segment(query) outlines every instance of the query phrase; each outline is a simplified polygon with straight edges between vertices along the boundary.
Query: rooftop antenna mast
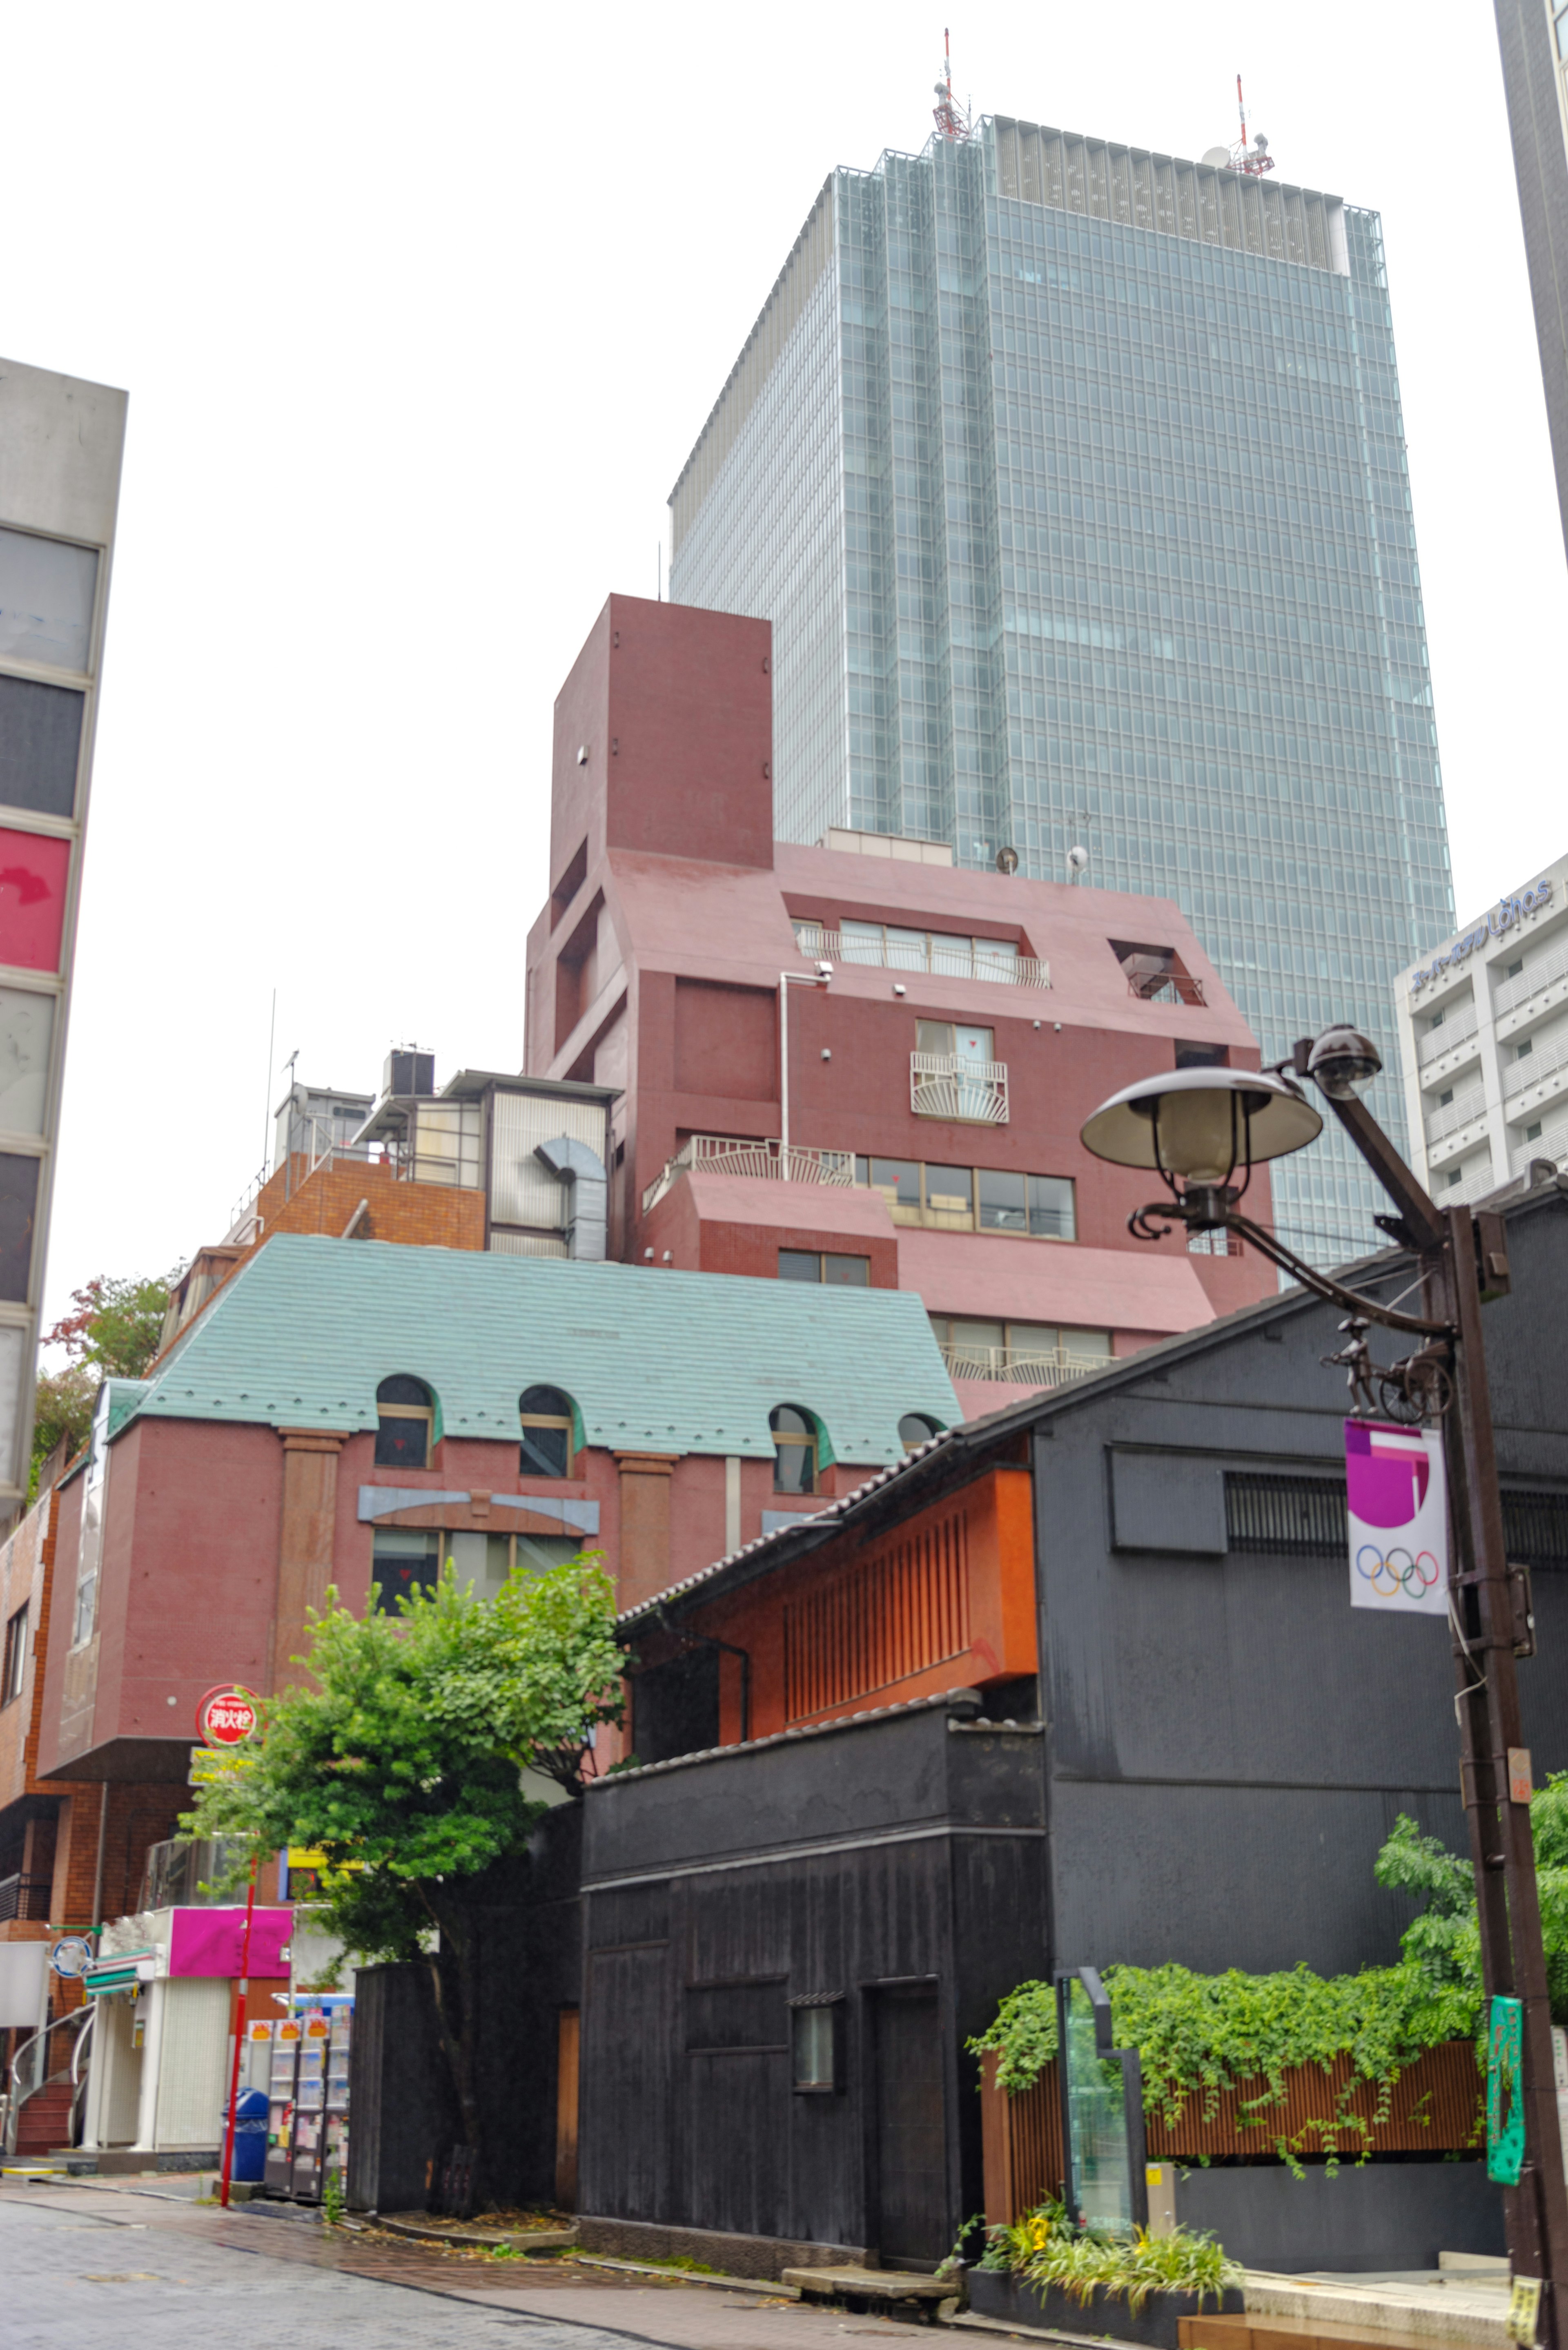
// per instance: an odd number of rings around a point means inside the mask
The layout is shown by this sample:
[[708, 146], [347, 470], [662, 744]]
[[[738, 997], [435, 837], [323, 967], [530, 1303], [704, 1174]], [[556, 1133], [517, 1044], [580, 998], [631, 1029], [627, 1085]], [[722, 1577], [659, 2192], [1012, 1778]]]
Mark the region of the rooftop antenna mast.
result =
[[939, 137], [956, 142], [967, 141], [972, 132], [969, 110], [955, 100], [952, 93], [950, 62], [950, 34], [944, 27], [944, 61], [941, 78], [934, 87], [938, 103], [932, 111]]
[[1252, 145], [1249, 148], [1241, 77], [1239, 72], [1236, 82], [1241, 131], [1240, 141], [1230, 150], [1229, 169], [1252, 176], [1258, 176], [1274, 170], [1274, 159], [1269, 151], [1269, 141], [1262, 133], [1256, 134]]

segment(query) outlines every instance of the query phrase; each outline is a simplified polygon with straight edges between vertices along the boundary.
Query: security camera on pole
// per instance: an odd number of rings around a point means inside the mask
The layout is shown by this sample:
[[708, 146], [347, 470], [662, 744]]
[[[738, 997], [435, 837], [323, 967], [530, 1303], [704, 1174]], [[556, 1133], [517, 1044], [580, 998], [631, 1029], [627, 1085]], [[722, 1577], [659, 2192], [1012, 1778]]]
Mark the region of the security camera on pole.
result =
[[[1081, 1131], [1086, 1148], [1113, 1163], [1158, 1170], [1169, 1192], [1128, 1218], [1134, 1236], [1155, 1241], [1168, 1229], [1235, 1232], [1305, 1288], [1345, 1311], [1348, 1345], [1330, 1359], [1348, 1367], [1358, 1428], [1372, 1444], [1378, 1404], [1393, 1438], [1438, 1426], [1453, 1534], [1446, 1583], [1461, 1736], [1461, 1790], [1469, 1826], [1492, 2061], [1488, 2173], [1502, 2188], [1514, 2293], [1511, 2337], [1568, 2350], [1568, 2200], [1554, 2084], [1551, 2020], [1530, 1812], [1531, 1764], [1521, 1741], [1515, 1659], [1534, 1652], [1526, 1585], [1508, 1565], [1480, 1320], [1482, 1304], [1508, 1293], [1510, 1279], [1503, 1217], [1459, 1205], [1438, 1210], [1358, 1097], [1382, 1066], [1376, 1045], [1343, 1025], [1297, 1043], [1289, 1060], [1260, 1072], [1206, 1067], [1165, 1074], [1128, 1087], [1100, 1107]], [[1424, 1312], [1411, 1315], [1350, 1290], [1311, 1266], [1240, 1209], [1254, 1166], [1314, 1141], [1324, 1123], [1302, 1087], [1310, 1078], [1394, 1205], [1376, 1223], [1418, 1261]], [[1418, 1341], [1398, 1362], [1373, 1365], [1364, 1335], [1375, 1324]], [[1412, 1507], [1440, 1508], [1412, 1461]]]

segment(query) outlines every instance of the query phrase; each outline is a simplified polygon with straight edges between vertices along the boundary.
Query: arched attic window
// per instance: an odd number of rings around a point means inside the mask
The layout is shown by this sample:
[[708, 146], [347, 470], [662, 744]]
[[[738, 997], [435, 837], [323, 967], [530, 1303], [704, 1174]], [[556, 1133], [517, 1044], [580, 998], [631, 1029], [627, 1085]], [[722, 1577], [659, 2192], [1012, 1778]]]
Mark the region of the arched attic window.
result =
[[774, 1448], [774, 1491], [787, 1493], [808, 1494], [817, 1492], [820, 1460], [820, 1431], [814, 1415], [798, 1406], [780, 1405], [770, 1413], [769, 1423]]
[[898, 1422], [898, 1436], [905, 1453], [912, 1452], [941, 1432], [941, 1424], [929, 1415], [919, 1413], [902, 1415]]
[[433, 1438], [434, 1398], [431, 1390], [420, 1379], [407, 1375], [396, 1375], [381, 1381], [377, 1391], [378, 1427], [374, 1459], [377, 1465], [422, 1470], [429, 1466]]
[[574, 1453], [574, 1409], [571, 1399], [561, 1390], [549, 1386], [534, 1386], [524, 1391], [520, 1399], [521, 1440], [519, 1471], [524, 1475], [565, 1479], [571, 1475]]

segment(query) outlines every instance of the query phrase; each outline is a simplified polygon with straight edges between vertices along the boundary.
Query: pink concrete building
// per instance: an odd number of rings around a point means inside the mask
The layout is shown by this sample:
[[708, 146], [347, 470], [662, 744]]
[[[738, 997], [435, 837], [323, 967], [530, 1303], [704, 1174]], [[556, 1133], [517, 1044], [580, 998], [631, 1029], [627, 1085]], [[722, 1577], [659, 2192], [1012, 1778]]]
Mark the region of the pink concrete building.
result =
[[[1173, 902], [953, 868], [945, 846], [836, 832], [810, 848], [772, 838], [771, 632], [767, 622], [612, 596], [556, 701], [551, 820], [551, 896], [528, 939], [527, 1074], [618, 1089], [610, 1121], [610, 1254], [693, 1270], [918, 1291], [929, 1311], [965, 1409], [977, 1412], [1253, 1301], [1275, 1285], [1262, 1260], [1133, 1242], [1126, 1223], [1152, 1180], [1093, 1161], [1077, 1139], [1082, 1121], [1105, 1097], [1154, 1069], [1203, 1062], [1258, 1066], [1258, 1045]], [[1257, 1175], [1249, 1206], [1269, 1220], [1267, 1175]]]

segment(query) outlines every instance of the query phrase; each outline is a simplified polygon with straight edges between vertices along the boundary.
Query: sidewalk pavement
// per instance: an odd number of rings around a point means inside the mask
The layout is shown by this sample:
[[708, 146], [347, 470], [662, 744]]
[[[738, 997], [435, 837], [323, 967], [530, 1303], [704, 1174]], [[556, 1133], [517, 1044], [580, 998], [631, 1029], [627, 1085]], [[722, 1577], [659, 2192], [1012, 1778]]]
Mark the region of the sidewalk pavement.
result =
[[826, 2312], [709, 2286], [612, 2275], [568, 2262], [501, 2262], [372, 2235], [325, 2230], [316, 2215], [266, 2203], [223, 2210], [195, 2203], [187, 2181], [45, 2183], [7, 2179], [0, 2189], [0, 2272], [5, 2277], [5, 2350], [164, 2350], [177, 2334], [276, 2342], [286, 2350], [827, 2350], [932, 2338], [928, 2329], [904, 2322]]

